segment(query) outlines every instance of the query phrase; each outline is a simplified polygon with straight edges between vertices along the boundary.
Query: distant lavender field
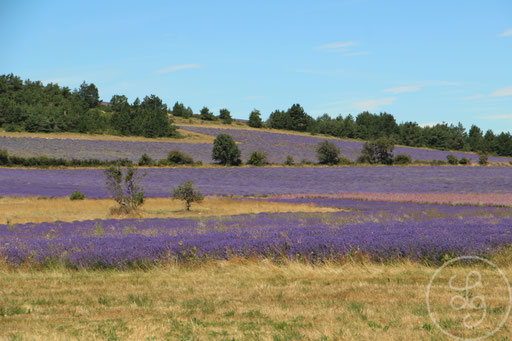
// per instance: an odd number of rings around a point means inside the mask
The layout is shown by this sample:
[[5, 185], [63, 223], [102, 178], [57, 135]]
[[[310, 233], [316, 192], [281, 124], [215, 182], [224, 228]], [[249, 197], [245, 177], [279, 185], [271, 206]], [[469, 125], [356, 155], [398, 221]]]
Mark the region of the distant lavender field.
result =
[[[254, 167], [232, 168], [153, 168], [142, 171], [148, 173], [142, 182], [146, 196], [155, 197], [169, 196], [173, 188], [185, 181], [194, 181], [197, 188], [207, 195], [271, 195], [275, 194], [365, 192], [386, 193], [512, 193], [512, 167], [451, 167], [447, 166], [403, 167], [384, 167]], [[91, 198], [100, 198], [109, 196], [105, 190], [103, 170], [99, 169], [14, 169], [0, 168], [0, 196], [68, 196], [75, 190], [79, 190]]]
[[[231, 135], [236, 141], [241, 143], [240, 148], [244, 159], [246, 159], [252, 150], [263, 150], [268, 152], [270, 161], [274, 163], [283, 163], [287, 155], [292, 155], [297, 163], [303, 159], [311, 161], [317, 161], [315, 149], [316, 145], [326, 138], [311, 136], [306, 136], [274, 132], [224, 128], [209, 128], [193, 126], [182, 126], [179, 128], [203, 134], [216, 136], [223, 133]], [[465, 157], [474, 161], [472, 162], [478, 162], [478, 155], [470, 153], [458, 152], [452, 152], [404, 147], [395, 147], [394, 154], [408, 154], [415, 160], [442, 160], [446, 161], [446, 156], [450, 154], [457, 156], [458, 158]], [[356, 160], [360, 153], [363, 143], [358, 141], [335, 139], [330, 139], [330, 141], [336, 144], [344, 156], [352, 160]], [[508, 162], [509, 158], [497, 157], [489, 157], [489, 161], [494, 162]]]
[[[213, 144], [200, 143], [146, 142], [60, 139], [30, 138], [26, 137], [0, 137], [0, 149], [7, 149], [11, 154], [28, 157], [44, 155], [54, 157], [84, 159], [91, 158], [103, 160], [110, 160], [120, 158], [126, 158], [137, 161], [144, 152], [157, 160], [165, 158], [170, 150], [176, 149], [191, 155], [196, 160], [205, 163], [212, 163], [211, 154]], [[214, 136], [223, 133], [229, 134], [237, 141], [242, 152], [242, 159], [247, 160], [251, 150], [263, 150], [268, 152], [269, 161], [273, 163], [283, 163], [287, 155], [291, 155], [297, 163], [304, 159], [311, 161], [317, 161], [315, 147], [324, 138], [312, 136], [305, 136], [273, 132], [237, 129], [213, 128], [183, 126], [182, 129]], [[395, 147], [395, 154], [410, 154], [414, 160], [446, 160], [446, 155], [451, 154], [455, 155], [459, 158], [464, 157], [472, 159], [477, 163], [478, 156], [470, 153], [456, 152], [451, 152], [403, 147]], [[352, 160], [356, 159], [362, 147], [362, 142], [337, 139], [331, 139], [339, 148], [344, 156]], [[489, 157], [490, 162], [508, 162], [509, 158]]]
[[211, 158], [212, 145], [205, 143], [184, 143], [162, 142], [124, 141], [88, 140], [62, 139], [29, 138], [28, 137], [0, 137], [0, 149], [6, 149], [9, 153], [19, 156], [30, 157], [43, 155], [60, 158], [71, 159], [88, 159], [111, 160], [122, 158], [127, 158], [136, 162], [144, 152], [155, 159], [161, 159], [166, 158], [169, 151], [176, 149], [193, 156], [194, 160], [209, 163], [213, 162]]

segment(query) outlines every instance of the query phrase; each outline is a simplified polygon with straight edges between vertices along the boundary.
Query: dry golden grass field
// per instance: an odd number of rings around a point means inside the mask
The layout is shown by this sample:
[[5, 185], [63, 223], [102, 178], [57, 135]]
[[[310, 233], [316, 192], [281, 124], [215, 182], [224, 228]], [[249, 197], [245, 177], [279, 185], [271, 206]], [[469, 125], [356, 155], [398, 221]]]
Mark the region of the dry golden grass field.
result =
[[307, 204], [282, 203], [278, 202], [237, 200], [224, 197], [207, 197], [202, 203], [194, 203], [190, 211], [185, 211], [183, 202], [169, 198], [147, 198], [142, 208], [129, 215], [118, 216], [110, 214], [110, 208], [116, 207], [116, 202], [112, 199], [97, 199], [71, 200], [67, 198], [3, 197], [0, 201], [0, 224], [12, 224], [32, 222], [37, 223], [42, 222], [86, 220], [94, 219], [131, 218], [174, 218], [244, 214], [288, 212], [335, 212], [340, 210], [335, 208], [323, 207]]
[[[435, 268], [408, 263], [382, 265], [359, 263], [312, 265], [292, 263], [278, 265], [258, 260], [233, 260], [195, 265], [168, 265], [145, 271], [140, 270], [120, 271], [78, 271], [58, 269], [41, 271], [21, 270], [5, 270], [0, 273], [1, 300], [0, 337], [13, 340], [68, 339], [95, 340], [448, 340], [446, 336], [437, 329], [429, 316], [425, 300], [426, 287]], [[446, 315], [439, 323], [451, 333], [464, 333], [461, 322]], [[488, 323], [497, 323], [503, 314], [503, 305], [490, 305]], [[512, 326], [509, 320], [491, 340], [509, 340]], [[491, 284], [483, 293], [488, 299], [499, 294]], [[508, 276], [512, 275], [512, 266], [502, 268]], [[456, 269], [463, 277], [466, 269]]]
[[187, 143], [213, 143], [214, 139], [214, 136], [193, 132], [181, 129], [177, 129], [183, 136], [183, 138], [147, 138], [139, 136], [122, 136], [110, 135], [92, 134], [72, 133], [68, 132], [58, 133], [40, 133], [18, 132], [12, 132], [0, 131], [0, 136], [11, 137], [27, 137], [34, 138], [57, 139], [91, 140], [120, 141], [164, 142]]

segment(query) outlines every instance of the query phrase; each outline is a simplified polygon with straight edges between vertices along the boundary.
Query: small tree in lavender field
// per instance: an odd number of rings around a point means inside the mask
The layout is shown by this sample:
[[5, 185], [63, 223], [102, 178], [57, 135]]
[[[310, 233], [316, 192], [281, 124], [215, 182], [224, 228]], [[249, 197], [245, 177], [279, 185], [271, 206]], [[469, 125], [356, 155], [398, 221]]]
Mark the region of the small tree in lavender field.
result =
[[204, 197], [200, 191], [193, 189], [193, 181], [187, 181], [180, 185], [174, 190], [172, 195], [174, 199], [181, 200], [185, 201], [186, 210], [189, 211], [190, 209], [191, 203], [196, 202], [198, 203], [203, 201]]
[[113, 198], [119, 205], [119, 207], [111, 210], [112, 213], [128, 213], [138, 209], [138, 207], [142, 205], [144, 201], [144, 193], [140, 184], [140, 182], [145, 174], [140, 175], [137, 169], [130, 165], [129, 165], [124, 173], [120, 166], [111, 166], [105, 170], [107, 188], [111, 193]]

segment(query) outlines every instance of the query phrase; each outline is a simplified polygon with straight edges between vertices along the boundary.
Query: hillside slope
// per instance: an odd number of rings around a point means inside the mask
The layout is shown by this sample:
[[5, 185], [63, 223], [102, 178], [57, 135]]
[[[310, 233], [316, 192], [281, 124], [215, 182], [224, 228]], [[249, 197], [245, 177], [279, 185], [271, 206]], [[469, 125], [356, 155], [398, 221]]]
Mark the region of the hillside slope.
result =
[[[190, 125], [180, 124], [181, 131], [189, 132], [184, 139], [135, 139], [130, 137], [110, 139], [88, 135], [73, 134], [66, 138], [56, 138], [54, 134], [44, 138], [42, 134], [19, 133], [19, 137], [14, 133], [0, 135], [0, 149], [5, 149], [11, 154], [25, 157], [46, 155], [52, 157], [72, 158], [81, 159], [93, 158], [103, 160], [111, 160], [119, 158], [126, 158], [136, 161], [145, 153], [156, 159], [165, 158], [170, 150], [179, 150], [192, 156], [194, 160], [206, 163], [213, 163], [211, 156], [213, 137], [223, 133], [231, 135], [237, 142], [242, 152], [242, 159], [246, 161], [251, 151], [258, 150], [267, 151], [270, 163], [283, 163], [288, 155], [292, 156], [297, 163], [303, 160], [317, 162], [315, 148], [318, 143], [327, 138], [339, 147], [344, 157], [355, 160], [360, 152], [363, 142], [355, 140], [350, 140], [308, 135], [310, 134], [275, 130], [265, 130], [253, 129], [242, 126], [204, 125]], [[478, 155], [466, 152], [454, 152], [398, 146], [394, 149], [395, 154], [408, 154], [415, 160], [446, 160], [447, 154], [453, 154], [459, 158], [465, 157], [477, 163]], [[510, 158], [498, 157], [489, 157], [490, 162], [508, 162]]]

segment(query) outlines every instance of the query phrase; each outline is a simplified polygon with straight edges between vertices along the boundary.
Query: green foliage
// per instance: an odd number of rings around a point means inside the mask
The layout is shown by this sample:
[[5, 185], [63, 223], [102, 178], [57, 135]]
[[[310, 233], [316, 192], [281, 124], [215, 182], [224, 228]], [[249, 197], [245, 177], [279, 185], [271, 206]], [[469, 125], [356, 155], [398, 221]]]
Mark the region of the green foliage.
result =
[[85, 195], [79, 191], [77, 190], [75, 190], [70, 196], [70, 200], [83, 200], [85, 199]]
[[238, 147], [235, 142], [230, 135], [224, 134], [219, 134], [215, 139], [213, 144], [212, 159], [223, 165], [227, 165], [236, 166], [241, 164], [241, 158], [240, 160], [241, 153]]
[[139, 166], [151, 166], [155, 165], [155, 162], [148, 154], [144, 153], [139, 160], [138, 163]]
[[171, 165], [180, 164], [178, 165], [187, 164], [193, 164], [194, 162], [193, 158], [188, 155], [181, 152], [177, 150], [171, 150], [168, 155], [167, 160]]
[[99, 93], [97, 88], [93, 83], [89, 84], [88, 84], [84, 81], [80, 86], [78, 93], [79, 97], [87, 104], [88, 108], [93, 108], [99, 105]]
[[251, 127], [255, 128], [259, 128], [263, 127], [263, 122], [261, 118], [261, 114], [259, 110], [255, 109], [250, 113], [248, 124]]
[[349, 159], [344, 157], [340, 157], [338, 164], [343, 165], [351, 165], [355, 163], [353, 162]]
[[412, 162], [412, 157], [409, 155], [401, 154], [399, 154], [395, 156], [393, 160], [393, 164], [404, 165], [413, 163]]
[[471, 159], [467, 159], [466, 157], [462, 157], [459, 161], [459, 164], [464, 165], [470, 165], [471, 163]]
[[267, 121], [267, 125], [271, 128], [280, 129], [285, 129], [299, 131], [306, 131], [314, 125], [314, 121], [304, 110], [299, 104], [295, 104], [285, 112], [277, 110], [272, 113]]
[[268, 160], [267, 159], [268, 153], [264, 151], [251, 151], [249, 159], [246, 163], [254, 166], [263, 166], [268, 164]]
[[338, 164], [340, 160], [340, 151], [338, 147], [333, 143], [328, 141], [329, 140], [324, 140], [317, 145], [316, 150], [318, 160], [320, 164], [326, 164], [331, 165]]
[[302, 159], [300, 163], [300, 164], [305, 165], [314, 165], [315, 163], [311, 161], [306, 159]]
[[380, 163], [381, 164], [391, 165], [393, 161], [393, 157], [394, 141], [391, 139], [386, 137], [382, 137], [370, 142], [365, 142], [362, 149], [361, 154], [358, 159], [358, 162], [363, 163], [376, 164]]
[[144, 193], [140, 185], [143, 175], [139, 174], [137, 169], [130, 165], [126, 169], [124, 173], [119, 166], [111, 166], [105, 169], [106, 185], [113, 198], [119, 205], [118, 209], [113, 210], [113, 213], [127, 213], [136, 209], [144, 203]]
[[439, 166], [445, 165], [449, 164], [445, 161], [441, 160], [433, 160], [428, 163], [432, 166]]
[[[479, 165], [486, 166], [484, 165], [488, 165], [488, 155], [486, 153], [482, 152], [480, 152], [479, 155]], [[0, 161], [1, 163], [1, 159]]]
[[8, 150], [0, 150], [0, 165], [5, 166], [5, 165], [9, 165], [9, 155], [7, 151]]
[[191, 108], [190, 107], [186, 108], [185, 107], [183, 104], [183, 103], [176, 102], [173, 107], [172, 110], [172, 114], [175, 116], [186, 118], [190, 118], [193, 114], [193, 112]]
[[212, 121], [215, 119], [214, 115], [205, 105], [200, 111], [200, 116], [201, 120]]
[[126, 96], [116, 95], [112, 97], [110, 106], [99, 105], [98, 90], [94, 84], [82, 83], [79, 89], [72, 91], [66, 87], [60, 87], [56, 84], [51, 83], [45, 86], [41, 82], [23, 81], [12, 74], [0, 76], [0, 110], [0, 125], [10, 131], [49, 132], [109, 133], [124, 135], [137, 135], [151, 137], [179, 137], [176, 127], [172, 126], [167, 114], [167, 108], [158, 97], [153, 95], [145, 98], [143, 104], [137, 99], [131, 106]]
[[126, 166], [131, 165], [133, 161], [126, 159], [121, 159], [105, 161], [94, 159], [73, 159], [69, 160], [61, 158], [51, 158], [46, 156], [30, 157], [27, 158], [8, 154], [8, 152], [4, 150], [0, 150], [0, 165], [5, 166], [28, 167], [38, 167], [42, 168], [51, 167], [91, 167], [115, 165]]
[[185, 201], [186, 210], [189, 211], [190, 209], [191, 203], [196, 202], [202, 202], [204, 198], [201, 192], [193, 188], [193, 181], [188, 181], [175, 188], [172, 195], [173, 199], [181, 200]]
[[284, 163], [286, 165], [290, 165], [288, 166], [294, 165], [294, 160], [292, 156], [288, 155], [286, 158], [286, 159]]
[[136, 127], [140, 129], [136, 135], [141, 135], [152, 138], [157, 137], [167, 137], [176, 136], [176, 127], [172, 126], [167, 113], [167, 107], [160, 98], [154, 95], [146, 96], [140, 106], [135, 112], [139, 115], [135, 119], [141, 124]]
[[457, 165], [459, 162], [458, 158], [455, 156], [451, 154], [450, 154], [446, 156], [447, 160], [450, 165]]
[[232, 122], [232, 118], [229, 110], [224, 108], [225, 109], [220, 109], [220, 113], [219, 117], [225, 125], [226, 124], [231, 124]]

